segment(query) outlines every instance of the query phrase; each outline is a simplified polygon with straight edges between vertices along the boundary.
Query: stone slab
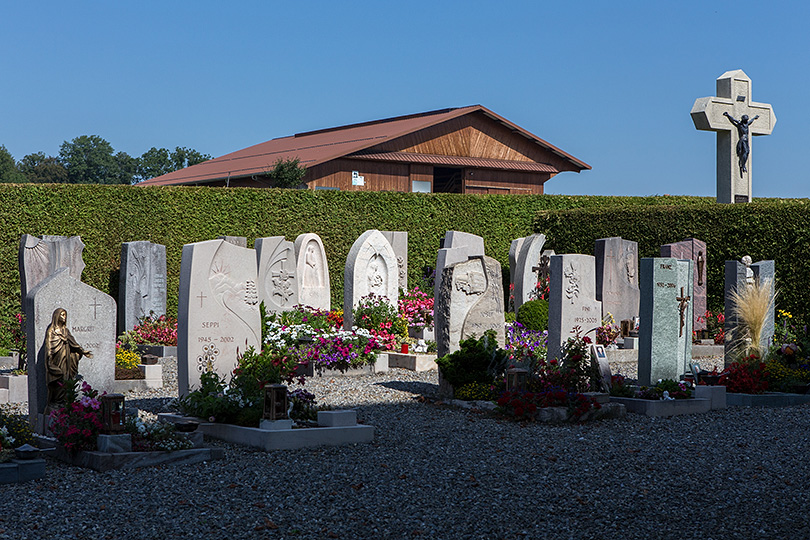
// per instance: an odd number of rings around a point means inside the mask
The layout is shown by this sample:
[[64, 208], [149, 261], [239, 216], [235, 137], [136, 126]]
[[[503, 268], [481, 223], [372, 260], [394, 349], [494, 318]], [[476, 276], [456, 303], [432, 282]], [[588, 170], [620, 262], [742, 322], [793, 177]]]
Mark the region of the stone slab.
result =
[[512, 294], [514, 294], [515, 279], [518, 262], [518, 257], [522, 246], [525, 241], [525, 237], [515, 239], [510, 242], [509, 258], [510, 280], [510, 285], [512, 285]]
[[639, 341], [638, 337], [626, 336], [628, 337], [623, 338], [622, 349], [638, 349], [639, 345]]
[[581, 254], [551, 255], [550, 270], [549, 303], [548, 358], [559, 358], [562, 344], [571, 336], [575, 327], [579, 326], [583, 334], [601, 325], [602, 303], [596, 300], [595, 257]]
[[694, 358], [723, 356], [724, 352], [724, 345], [714, 345], [692, 344], [692, 357]]
[[137, 349], [142, 355], [149, 354], [156, 356], [159, 358], [170, 357], [177, 357], [178, 353], [178, 349], [177, 346], [168, 346], [146, 345], [137, 345]]
[[726, 393], [726, 400], [727, 406], [763, 407], [772, 408], [784, 407], [800, 405], [810, 403], [810, 394], [769, 393], [759, 394], [750, 394]]
[[213, 448], [191, 449], [172, 451], [107, 453], [95, 451], [82, 451], [74, 455], [57, 446], [54, 456], [58, 459], [75, 466], [91, 469], [100, 472], [105, 472], [111, 470], [119, 470], [134, 469], [152, 466], [163, 466], [186, 465], [210, 461], [224, 458], [224, 448]]
[[130, 379], [122, 380], [116, 379], [114, 383], [114, 393], [126, 394], [130, 392], [145, 392], [150, 390], [162, 388], [163, 384], [162, 378], [160, 379], [152, 379], [148, 380], [142, 379]]
[[145, 380], [150, 381], [162, 381], [162, 370], [163, 366], [160, 364], [147, 365], [143, 364], [139, 364], [138, 366], [140, 370], [143, 375]]
[[318, 235], [313, 233], [306, 233], [298, 236], [295, 241], [295, 249], [297, 265], [298, 291], [299, 303], [304, 306], [329, 311], [331, 307], [331, 298], [330, 281], [327, 258], [322, 241]]
[[238, 354], [250, 347], [258, 348], [261, 334], [258, 294], [256, 286], [257, 272], [255, 250], [240, 247], [222, 240], [213, 240], [184, 245], [182, 255], [178, 304], [178, 389], [180, 397], [199, 387], [201, 372], [213, 370], [228, 381], [236, 365]]
[[544, 270], [541, 260], [546, 239], [544, 234], [534, 234], [524, 239], [518, 255], [514, 279], [514, 298], [515, 314], [522, 304], [536, 298], [536, 289]]
[[392, 307], [397, 308], [399, 286], [397, 258], [391, 245], [383, 234], [377, 230], [367, 230], [353, 244], [347, 257], [344, 272], [344, 297], [343, 314], [344, 326], [345, 330], [351, 330], [353, 323], [353, 317], [352, 310], [358, 306], [361, 300], [372, 294], [376, 297], [381, 298]]
[[273, 431], [280, 430], [291, 430], [293, 425], [293, 420], [289, 419], [273, 420], [261, 419], [259, 428], [263, 430]]
[[222, 240], [231, 244], [235, 245], [239, 247], [247, 248], [248, 244], [246, 237], [236, 236], [228, 236], [224, 235], [218, 237], [217, 240]]
[[118, 330], [120, 334], [132, 329], [143, 318], [153, 313], [157, 316], [166, 314], [167, 299], [166, 278], [166, 247], [149, 241], [122, 242], [119, 277]]
[[7, 389], [7, 403], [20, 403], [28, 401], [28, 375], [0, 375], [0, 389]]
[[626, 408], [628, 412], [656, 417], [665, 417], [690, 414], [698, 414], [705, 413], [711, 410], [712, 401], [710, 399], [700, 398], [665, 400], [648, 400], [642, 399], [611, 396], [611, 402], [623, 404]]
[[407, 354], [388, 352], [389, 363], [389, 367], [396, 368], [407, 369], [413, 371], [426, 371], [438, 369], [436, 362], [437, 354]]
[[724, 386], [717, 386], [697, 385], [694, 389], [694, 398], [704, 398], [710, 400], [712, 410], [727, 408], [726, 387]]
[[317, 416], [318, 425], [324, 427], [335, 427], [352, 426], [357, 425], [357, 414], [355, 410], [334, 410], [330, 411], [318, 411]]
[[[366, 425], [334, 427], [301, 428], [297, 429], [270, 431], [227, 424], [221, 424], [201, 422], [199, 429], [207, 436], [236, 444], [258, 448], [266, 451], [282, 449], [294, 449], [325, 445], [340, 445], [372, 442], [374, 436], [375, 427]], [[160, 413], [159, 418], [163, 421], [175, 421], [188, 418], [177, 415]]]
[[45, 476], [45, 468], [46, 464], [45, 459], [22, 460], [13, 459], [8, 462], [0, 464], [0, 484], [21, 483], [42, 478]]
[[21, 279], [21, 296], [23, 307], [25, 307], [25, 298], [34, 287], [63, 267], [69, 268], [70, 275], [80, 281], [85, 265], [82, 258], [84, 245], [79, 236], [70, 237], [45, 235], [41, 238], [31, 235], [25, 234], [21, 237], [18, 255], [19, 274]]
[[57, 308], [64, 308], [67, 312], [67, 324], [71, 333], [80, 346], [93, 353], [93, 358], [82, 357], [78, 365], [78, 372], [88, 384], [100, 393], [113, 392], [114, 380], [116, 329], [116, 303], [112, 297], [72, 277], [67, 268], [62, 268], [42, 281], [31, 290], [26, 298], [26, 327], [28, 355], [28, 396], [30, 421], [34, 426], [37, 413], [44, 412], [47, 400], [45, 333], [52, 320], [52, 315]]
[[98, 451], [104, 453], [115, 453], [132, 452], [132, 440], [130, 434], [115, 434], [111, 435], [105, 434], [99, 434], [97, 440]]
[[388, 241], [394, 251], [396, 257], [398, 272], [398, 288], [404, 290], [408, 290], [408, 231], [381, 231]]
[[636, 241], [624, 240], [620, 236], [595, 240], [596, 281], [596, 299], [602, 303], [602, 318], [606, 319], [609, 312], [617, 323], [622, 320], [632, 319], [639, 315], [639, 305], [640, 299], [638, 265], [638, 245]]
[[278, 313], [291, 310], [295, 306], [299, 304], [299, 288], [294, 243], [286, 240], [282, 235], [256, 239], [254, 245], [257, 258], [258, 272], [257, 287], [260, 302], [264, 302], [265, 308], [268, 313]]
[[444, 269], [456, 263], [465, 261], [472, 257], [484, 256], [484, 243], [482, 237], [469, 233], [458, 231], [446, 231], [439, 250], [437, 254], [437, 261], [435, 269], [435, 282], [434, 291], [441, 290]]

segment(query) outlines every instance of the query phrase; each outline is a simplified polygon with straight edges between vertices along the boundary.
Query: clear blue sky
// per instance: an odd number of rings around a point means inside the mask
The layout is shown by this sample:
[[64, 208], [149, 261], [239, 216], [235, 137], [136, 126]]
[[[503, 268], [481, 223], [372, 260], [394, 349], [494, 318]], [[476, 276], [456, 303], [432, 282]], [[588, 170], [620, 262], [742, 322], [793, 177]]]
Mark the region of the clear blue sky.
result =
[[215, 156], [298, 132], [455, 106], [481, 104], [593, 166], [591, 172], [560, 174], [545, 185], [548, 193], [638, 195], [671, 194], [715, 196], [715, 135], [695, 130], [688, 112], [696, 98], [715, 94], [715, 79], [725, 71], [742, 68], [753, 80], [753, 101], [771, 103], [779, 120], [772, 135], [753, 139], [754, 197], [810, 197], [807, 151], [810, 146], [810, 9], [805, 2], [701, 1], [659, 2], [380, 2], [217, 2], [195, 1], [85, 2], [5, 2], [0, 17], [0, 94], [3, 106], [0, 139], [16, 159], [38, 151], [57, 156], [61, 143], [81, 135], [100, 135], [116, 149], [137, 157], [151, 147], [187, 146]]

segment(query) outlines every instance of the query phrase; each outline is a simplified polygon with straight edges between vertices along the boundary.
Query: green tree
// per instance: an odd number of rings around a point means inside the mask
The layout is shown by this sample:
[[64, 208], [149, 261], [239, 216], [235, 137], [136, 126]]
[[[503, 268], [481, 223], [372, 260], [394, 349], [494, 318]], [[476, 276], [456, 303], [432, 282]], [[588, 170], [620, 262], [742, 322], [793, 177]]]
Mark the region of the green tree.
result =
[[71, 142], [65, 141], [60, 148], [60, 159], [67, 171], [69, 183], [82, 183], [111, 184], [130, 183], [132, 175], [131, 157], [124, 153], [119, 152], [116, 156], [110, 143], [97, 135], [75, 137]]
[[195, 150], [182, 147], [178, 147], [172, 152], [165, 148], [158, 148], [152, 147], [137, 159], [137, 170], [135, 174], [135, 181], [137, 182], [157, 177], [190, 166], [209, 160], [211, 156], [207, 154], [203, 154]]
[[0, 182], [7, 183], [22, 183], [27, 181], [26, 177], [19, 170], [13, 157], [4, 145], [0, 145]]
[[24, 174], [29, 182], [36, 183], [67, 183], [67, 171], [62, 163], [56, 157], [50, 156], [46, 156], [42, 151], [24, 156], [18, 164], [19, 171]]
[[306, 173], [306, 168], [301, 166], [298, 158], [293, 159], [288, 159], [284, 160], [280, 159], [275, 163], [273, 169], [267, 174], [274, 183], [274, 187], [285, 188], [296, 188], [301, 185], [303, 178]]
[[184, 147], [176, 147], [175, 150], [170, 157], [174, 167], [172, 170], [179, 170], [183, 168], [198, 164], [211, 159], [211, 156], [207, 154], [203, 154], [193, 149], [189, 149]]
[[129, 185], [135, 183], [135, 176], [137, 172], [139, 159], [131, 156], [124, 152], [117, 152], [114, 157], [117, 167], [116, 175], [117, 179], [117, 182], [110, 182], [113, 183], [125, 184]]

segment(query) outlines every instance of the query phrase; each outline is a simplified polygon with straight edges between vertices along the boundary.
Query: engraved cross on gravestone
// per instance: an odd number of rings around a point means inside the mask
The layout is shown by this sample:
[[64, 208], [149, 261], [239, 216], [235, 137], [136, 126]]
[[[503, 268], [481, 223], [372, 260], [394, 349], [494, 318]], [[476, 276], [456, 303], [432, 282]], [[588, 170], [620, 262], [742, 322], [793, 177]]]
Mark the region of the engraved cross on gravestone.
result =
[[[776, 118], [771, 105], [751, 101], [751, 79], [741, 70], [725, 72], [717, 80], [717, 97], [698, 98], [692, 107], [691, 116], [697, 130], [717, 131], [717, 203], [751, 202], [752, 176], [750, 161], [751, 141], [747, 135], [770, 135], [776, 122]], [[744, 120], [743, 127], [737, 125]]]

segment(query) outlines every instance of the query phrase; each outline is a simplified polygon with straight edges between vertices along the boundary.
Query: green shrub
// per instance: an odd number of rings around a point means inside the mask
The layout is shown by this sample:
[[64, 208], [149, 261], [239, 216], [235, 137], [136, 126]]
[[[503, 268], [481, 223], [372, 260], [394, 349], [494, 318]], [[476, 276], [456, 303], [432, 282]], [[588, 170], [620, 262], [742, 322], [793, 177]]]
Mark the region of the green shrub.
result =
[[548, 317], [549, 303], [545, 300], [533, 300], [523, 303], [520, 307], [517, 314], [516, 320], [528, 330], [537, 331], [543, 331], [548, 329]]
[[478, 383], [469, 383], [454, 391], [454, 398], [467, 401], [481, 400], [488, 401], [492, 401], [495, 397], [492, 390], [492, 386], [488, 384]]
[[492, 384], [496, 378], [502, 378], [505, 373], [508, 357], [507, 351], [499, 348], [494, 330], [489, 330], [479, 339], [474, 337], [461, 341], [459, 350], [440, 358], [436, 362], [440, 369], [443, 377], [455, 388], [460, 388], [471, 383]]
[[34, 437], [29, 423], [27, 417], [20, 415], [8, 413], [4, 411], [0, 411], [0, 427], [6, 427], [9, 435], [14, 438], [14, 443], [11, 445], [16, 448], [25, 444], [34, 444]]

